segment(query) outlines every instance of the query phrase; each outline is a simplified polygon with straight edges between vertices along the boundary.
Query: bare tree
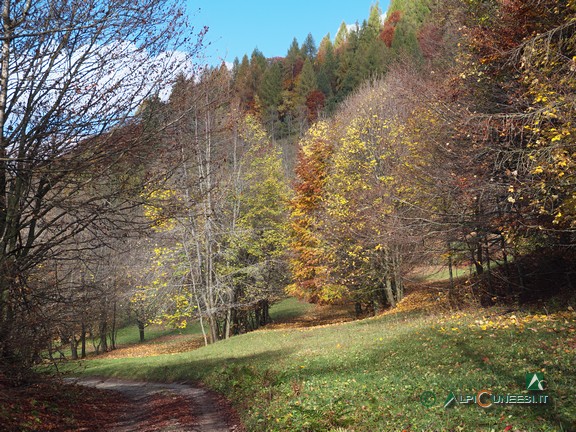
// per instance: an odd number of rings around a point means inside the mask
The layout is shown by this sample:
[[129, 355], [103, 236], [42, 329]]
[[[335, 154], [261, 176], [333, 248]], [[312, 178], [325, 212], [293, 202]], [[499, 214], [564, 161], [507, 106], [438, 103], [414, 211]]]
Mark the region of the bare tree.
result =
[[[23, 311], [39, 305], [39, 300], [27, 282], [29, 273], [46, 261], [70, 256], [71, 250], [95, 247], [111, 230], [116, 230], [126, 219], [125, 209], [135, 206], [135, 198], [138, 183], [133, 177], [139, 172], [123, 172], [116, 167], [139, 154], [136, 145], [144, 143], [137, 127], [127, 137], [122, 128], [144, 99], [162, 90], [175, 70], [189, 64], [187, 56], [200, 50], [204, 29], [193, 37], [194, 42], [186, 47], [187, 35], [182, 33], [185, 22], [182, 4], [177, 0], [84, 1], [26, 0], [3, 0], [1, 9], [0, 50], [0, 362], [15, 362], [20, 354], [19, 333], [30, 324]], [[90, 232], [89, 243], [79, 244], [75, 238], [86, 229]]]

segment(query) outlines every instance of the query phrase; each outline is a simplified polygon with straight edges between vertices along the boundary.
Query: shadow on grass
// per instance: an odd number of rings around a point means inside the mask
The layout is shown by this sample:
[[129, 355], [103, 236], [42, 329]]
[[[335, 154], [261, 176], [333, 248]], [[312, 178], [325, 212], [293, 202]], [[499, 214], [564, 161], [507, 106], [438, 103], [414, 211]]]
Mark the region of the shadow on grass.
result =
[[166, 356], [139, 358], [127, 358], [106, 360], [102, 359], [94, 359], [74, 367], [72, 362], [67, 370], [68, 373], [85, 376], [104, 376], [164, 382], [196, 382], [203, 381], [208, 377], [225, 373], [230, 369], [242, 369], [249, 370], [243, 366], [266, 363], [272, 365], [290, 354], [290, 350], [281, 349], [279, 350], [270, 350], [260, 353], [241, 356], [224, 355], [217, 357], [201, 359], [190, 358], [189, 353], [170, 356]]
[[[524, 369], [516, 367], [512, 364], [516, 358], [517, 352], [507, 356], [492, 352], [487, 352], [484, 345], [480, 347], [474, 345], [468, 341], [459, 339], [454, 345], [461, 352], [461, 357], [469, 363], [471, 369], [486, 371], [488, 376], [497, 378], [497, 382], [479, 382], [480, 388], [472, 389], [476, 391], [483, 389], [490, 390], [492, 386], [506, 386], [507, 390], [495, 392], [493, 394], [533, 394], [537, 395], [541, 392], [527, 392], [526, 387], [526, 373], [540, 372], [542, 359], [536, 356], [530, 358], [528, 368]], [[536, 404], [523, 404], [517, 408], [528, 411], [534, 419], [541, 418], [558, 427], [563, 431], [576, 431], [576, 423], [574, 418], [570, 419], [561, 412], [557, 402], [558, 396], [557, 389], [550, 388], [541, 393], [550, 396], [548, 403], [544, 405]], [[562, 376], [570, 376], [563, 373], [572, 373], [565, 368], [560, 366], [555, 369], [562, 372]], [[444, 337], [447, 343], [450, 338]], [[498, 409], [494, 406], [488, 409]], [[513, 387], [509, 388], [512, 383]]]

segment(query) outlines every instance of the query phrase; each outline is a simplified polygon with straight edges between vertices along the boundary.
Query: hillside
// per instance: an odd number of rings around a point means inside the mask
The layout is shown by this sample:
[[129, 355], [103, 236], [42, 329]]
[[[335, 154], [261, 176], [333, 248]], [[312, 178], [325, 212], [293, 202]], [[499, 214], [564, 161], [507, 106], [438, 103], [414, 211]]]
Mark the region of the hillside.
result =
[[[194, 428], [212, 404], [207, 420], [216, 430], [228, 428], [214, 413], [214, 405], [236, 420], [235, 409], [249, 432], [280, 431], [575, 431], [576, 345], [576, 0], [392, 0], [386, 14], [375, 1], [363, 21], [323, 38], [287, 41], [286, 56], [267, 58], [258, 49], [229, 65], [200, 65], [187, 72], [180, 47], [200, 59], [207, 27], [191, 30], [177, 0], [142, 0], [139, 8], [128, 2], [39, 2], [5, 1], [0, 87], [0, 430], [83, 430], [96, 423], [104, 430]], [[59, 381], [61, 371], [97, 387], [92, 394]], [[124, 397], [99, 389], [109, 384], [124, 392]], [[149, 422], [140, 427], [130, 416]]]
[[[202, 382], [230, 398], [250, 431], [390, 431], [407, 430], [544, 431], [573, 430], [576, 426], [576, 408], [570, 394], [575, 385], [576, 314], [572, 307], [552, 312], [529, 310], [512, 312], [497, 308], [439, 313], [437, 294], [419, 291], [407, 296], [396, 311], [375, 318], [339, 324], [258, 331], [189, 352], [141, 358], [92, 359], [83, 363], [81, 369], [72, 368], [76, 373], [168, 382]], [[487, 409], [474, 404], [443, 407], [449, 394], [474, 395], [484, 388], [496, 395], [547, 395], [550, 401], [543, 405], [495, 405]], [[542, 372], [546, 383], [544, 392], [526, 391], [525, 374]]]

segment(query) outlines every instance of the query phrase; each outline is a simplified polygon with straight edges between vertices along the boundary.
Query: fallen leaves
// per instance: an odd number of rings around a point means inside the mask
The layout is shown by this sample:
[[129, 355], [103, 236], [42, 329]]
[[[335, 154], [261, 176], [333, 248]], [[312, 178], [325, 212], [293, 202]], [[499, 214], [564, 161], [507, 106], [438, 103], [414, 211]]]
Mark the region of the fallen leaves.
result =
[[101, 355], [100, 358], [133, 358], [146, 357], [167, 354], [176, 354], [186, 352], [197, 349], [204, 346], [204, 341], [202, 336], [197, 336], [191, 337], [188, 335], [171, 335], [155, 339], [153, 342], [126, 346]]
[[56, 380], [43, 378], [36, 378], [33, 382], [17, 387], [10, 386], [0, 375], [0, 425], [3, 431], [7, 432], [42, 431], [67, 432], [78, 431], [108, 431], [114, 420], [114, 416], [110, 413], [117, 413], [128, 409], [130, 405], [129, 401], [117, 393], [104, 390], [87, 389], [72, 385], [64, 384]]

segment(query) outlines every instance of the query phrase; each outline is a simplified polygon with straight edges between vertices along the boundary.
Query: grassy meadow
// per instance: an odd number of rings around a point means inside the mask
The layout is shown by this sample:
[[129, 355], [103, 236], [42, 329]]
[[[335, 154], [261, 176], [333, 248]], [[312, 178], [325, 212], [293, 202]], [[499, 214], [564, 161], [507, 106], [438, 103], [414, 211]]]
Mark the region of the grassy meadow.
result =
[[[226, 395], [239, 411], [248, 431], [571, 431], [576, 427], [576, 409], [574, 390], [576, 386], [576, 314], [572, 309], [546, 314], [524, 312], [506, 313], [497, 309], [442, 314], [423, 313], [400, 307], [398, 311], [370, 319], [315, 327], [295, 327], [257, 331], [191, 351], [135, 358], [95, 358], [79, 363], [68, 363], [67, 368], [69, 373], [159, 381], [200, 382]], [[485, 388], [496, 394], [526, 394], [525, 373], [543, 372], [550, 401], [547, 405], [495, 405], [486, 409], [474, 404], [443, 407], [449, 393], [468, 395]], [[293, 318], [310, 311], [310, 307], [289, 299], [276, 307], [276, 317]]]

